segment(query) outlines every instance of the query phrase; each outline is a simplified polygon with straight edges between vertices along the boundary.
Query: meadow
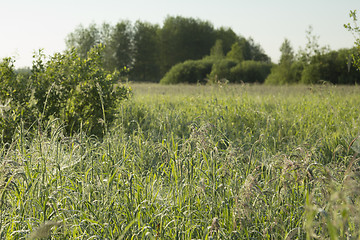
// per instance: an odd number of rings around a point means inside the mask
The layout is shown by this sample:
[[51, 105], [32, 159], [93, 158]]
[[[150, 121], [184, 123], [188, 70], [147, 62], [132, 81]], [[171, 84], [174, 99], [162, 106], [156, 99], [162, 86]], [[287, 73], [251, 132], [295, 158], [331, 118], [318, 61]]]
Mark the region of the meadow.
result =
[[11, 144], [4, 145], [0, 151], [0, 239], [360, 239], [360, 171], [358, 154], [360, 150], [360, 86], [334, 86], [330, 85], [306, 86], [225, 85], [217, 84], [207, 86], [189, 85], [164, 86], [155, 84], [130, 84], [133, 90], [133, 96], [119, 105], [117, 119], [102, 140], [80, 132], [70, 137], [64, 135], [64, 125], [57, 119], [47, 122], [40, 122], [37, 134], [33, 135], [20, 125]]

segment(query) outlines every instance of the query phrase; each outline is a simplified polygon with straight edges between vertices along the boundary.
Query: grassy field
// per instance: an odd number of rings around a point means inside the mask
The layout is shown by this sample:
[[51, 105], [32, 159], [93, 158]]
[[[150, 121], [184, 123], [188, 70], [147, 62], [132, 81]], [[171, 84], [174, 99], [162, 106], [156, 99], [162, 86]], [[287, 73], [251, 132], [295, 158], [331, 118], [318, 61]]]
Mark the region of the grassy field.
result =
[[131, 84], [134, 93], [132, 98], [120, 104], [118, 120], [103, 140], [80, 133], [72, 137], [63, 136], [63, 125], [56, 120], [40, 124], [41, 128], [36, 136], [31, 136], [20, 125], [13, 144], [4, 146], [1, 150], [0, 171], [0, 239], [260, 239], [360, 239], [360, 170], [359, 166], [360, 136], [360, 88], [356, 86], [296, 86], [274, 87], [257, 85], [163, 86], [152, 84]]

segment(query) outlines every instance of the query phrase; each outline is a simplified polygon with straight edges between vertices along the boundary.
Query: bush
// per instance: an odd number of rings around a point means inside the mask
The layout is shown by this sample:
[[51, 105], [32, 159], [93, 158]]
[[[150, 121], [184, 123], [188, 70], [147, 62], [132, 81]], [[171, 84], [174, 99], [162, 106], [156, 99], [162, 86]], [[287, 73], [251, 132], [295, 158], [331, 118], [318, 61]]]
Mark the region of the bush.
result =
[[222, 60], [218, 60], [213, 64], [211, 72], [208, 77], [212, 83], [218, 80], [224, 79], [228, 79], [230, 76], [230, 69], [235, 66], [236, 66], [238, 62], [234, 60], [226, 59], [220, 59]]
[[161, 84], [168, 84], [189, 83], [193, 83], [204, 82], [208, 75], [211, 71], [213, 63], [213, 60], [207, 59], [201, 60], [188, 60], [182, 63], [177, 64], [170, 69], [160, 81]]
[[263, 83], [269, 74], [272, 66], [272, 64], [264, 62], [249, 60], [247, 61], [243, 61], [238, 64], [234, 67], [230, 69], [230, 76], [229, 78], [230, 82], [235, 83], [243, 82], [248, 83]]
[[265, 81], [265, 84], [268, 84], [279, 85], [297, 83], [300, 81], [302, 72], [303, 70], [303, 65], [299, 62], [294, 62], [290, 64], [282, 64], [276, 65], [271, 68], [271, 72], [268, 76]]
[[87, 55], [86, 59], [81, 59], [75, 49], [67, 51], [63, 54], [57, 53], [44, 65], [44, 56], [40, 53], [34, 62], [32, 78], [34, 82], [35, 88], [34, 96], [36, 100], [36, 108], [41, 120], [48, 120], [52, 118], [60, 118], [66, 125], [67, 134], [71, 134], [81, 129], [90, 134], [101, 136], [106, 128], [106, 124], [112, 122], [114, 118], [117, 102], [128, 97], [129, 89], [123, 86], [114, 87], [120, 78], [120, 73], [116, 71], [111, 74], [103, 68], [101, 53], [104, 48], [100, 45], [91, 50]]
[[31, 88], [30, 83], [26, 77], [22, 74], [16, 74], [14, 67], [14, 61], [10, 58], [4, 58], [0, 64], [0, 114], [1, 112], [0, 125], [1, 139], [3, 143], [10, 142], [16, 128], [22, 120], [26, 122], [32, 122], [34, 118], [33, 114], [31, 114], [30, 100], [31, 96]]
[[[81, 59], [76, 50], [70, 50], [63, 54], [57, 53], [46, 62], [41, 50], [35, 57], [31, 73], [21, 71], [17, 73], [14, 69], [14, 61], [10, 58], [5, 58], [0, 64], [0, 111], [1, 115], [0, 124], [1, 137], [2, 143], [10, 143], [13, 139], [16, 128], [31, 130], [31, 126], [38, 126], [55, 118], [60, 119], [65, 125], [66, 134], [70, 135], [80, 130], [101, 137], [109, 124], [114, 120], [117, 103], [121, 100], [128, 97], [131, 89], [121, 86], [115, 87], [121, 77], [119, 72], [110, 73], [103, 68], [101, 56], [102, 46], [97, 46], [90, 51], [86, 59]], [[38, 125], [33, 123], [39, 121]]]
[[316, 56], [313, 57], [309, 65], [306, 65], [302, 73], [301, 83], [308, 84], [313, 84], [320, 83], [323, 81], [329, 82], [335, 84], [352, 84], [359, 83], [360, 76], [360, 72], [356, 70], [356, 67], [352, 66], [349, 57], [357, 51], [354, 49], [342, 49], [337, 51], [332, 51], [328, 53]]

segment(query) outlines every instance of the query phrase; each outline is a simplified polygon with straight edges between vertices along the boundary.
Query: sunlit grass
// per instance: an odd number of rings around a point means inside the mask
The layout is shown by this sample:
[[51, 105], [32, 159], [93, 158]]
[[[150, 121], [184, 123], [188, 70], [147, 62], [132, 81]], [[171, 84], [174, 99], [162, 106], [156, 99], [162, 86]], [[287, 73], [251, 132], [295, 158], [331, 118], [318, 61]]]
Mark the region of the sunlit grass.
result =
[[161, 86], [153, 84], [131, 84], [135, 95], [120, 106], [118, 120], [103, 141], [82, 133], [69, 137], [63, 135], [63, 125], [57, 121], [43, 123], [38, 135], [30, 141], [26, 131], [20, 127], [13, 144], [1, 148], [0, 219], [0, 239], [20, 239], [42, 237], [53, 239], [265, 239], [359, 239], [359, 159], [356, 155], [360, 149], [359, 131], [360, 101], [358, 87], [328, 86], [300, 86], [280, 87], [248, 85], [176, 86]]

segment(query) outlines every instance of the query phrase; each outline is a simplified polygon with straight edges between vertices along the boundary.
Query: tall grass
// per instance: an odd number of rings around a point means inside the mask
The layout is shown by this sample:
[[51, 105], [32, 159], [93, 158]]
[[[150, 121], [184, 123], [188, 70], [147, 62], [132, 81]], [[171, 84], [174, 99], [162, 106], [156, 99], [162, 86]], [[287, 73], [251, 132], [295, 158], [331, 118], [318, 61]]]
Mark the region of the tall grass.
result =
[[34, 239], [38, 238], [59, 239], [314, 239], [359, 239], [359, 159], [356, 154], [360, 151], [359, 127], [359, 88], [325, 86], [308, 88], [300, 86], [288, 87], [240, 86], [181, 86], [133, 85], [134, 97], [120, 105], [117, 122], [102, 141], [82, 133], [71, 137], [63, 136], [63, 125], [57, 120], [42, 125], [37, 135], [29, 137], [27, 131], [20, 126], [11, 145], [3, 146], [0, 153], [0, 198], [0, 239]]

